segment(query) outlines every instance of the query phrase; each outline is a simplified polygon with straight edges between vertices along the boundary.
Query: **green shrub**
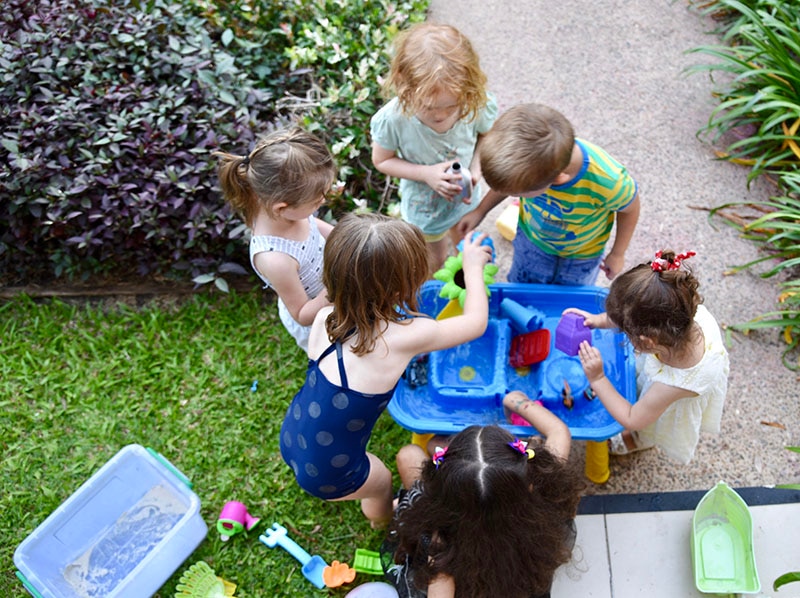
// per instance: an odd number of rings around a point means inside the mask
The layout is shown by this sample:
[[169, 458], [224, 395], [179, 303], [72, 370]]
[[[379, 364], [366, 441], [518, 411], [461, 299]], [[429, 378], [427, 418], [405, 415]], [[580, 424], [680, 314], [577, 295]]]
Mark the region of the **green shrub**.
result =
[[755, 260], [732, 268], [730, 273], [734, 273], [766, 261], [775, 262], [773, 266], [763, 273], [763, 277], [777, 277], [781, 279], [778, 301], [781, 307], [777, 310], [765, 313], [748, 322], [729, 326], [729, 330], [735, 330], [746, 333], [756, 329], [778, 328], [782, 330], [787, 347], [783, 355], [784, 364], [791, 369], [800, 369], [800, 360], [796, 354], [800, 346], [800, 264], [800, 172], [786, 173], [780, 181], [786, 193], [757, 204], [754, 212], [757, 216], [743, 219], [740, 215], [731, 215], [730, 209], [737, 206], [750, 205], [738, 203], [722, 205], [712, 210], [711, 215], [718, 214], [742, 232], [743, 237], [761, 245], [764, 255]]
[[[699, 47], [691, 51], [719, 59], [716, 63], [693, 66], [689, 72], [724, 73], [718, 94], [719, 104], [712, 112], [707, 126], [698, 133], [713, 143], [727, 144], [725, 151], [716, 151], [719, 157], [751, 167], [748, 181], [768, 172], [778, 184], [778, 195], [759, 203], [731, 203], [716, 207], [710, 214], [720, 216], [739, 230], [743, 237], [761, 246], [763, 255], [755, 260], [731, 269], [731, 273], [768, 261], [776, 263], [761, 275], [780, 279], [779, 309], [767, 312], [747, 322], [729, 326], [728, 334], [735, 330], [747, 333], [755, 329], [781, 328], [787, 348], [783, 355], [784, 364], [791, 369], [800, 368], [796, 354], [800, 344], [800, 176], [798, 169], [800, 165], [800, 61], [800, 5], [775, 0], [713, 0], [693, 2], [706, 14], [718, 20], [724, 44]], [[745, 216], [734, 212], [733, 208], [744, 208]]]
[[279, 108], [300, 119], [304, 127], [324, 138], [340, 166], [339, 178], [345, 183], [344, 191], [330, 207], [335, 217], [359, 207], [382, 211], [392, 189], [390, 180], [372, 168], [368, 121], [385, 100], [380, 93], [380, 82], [388, 71], [391, 40], [399, 29], [424, 19], [428, 0], [296, 0], [280, 3], [280, 11], [273, 5], [252, 6], [245, 0], [203, 0], [204, 13], [211, 22], [231, 36], [230, 48], [243, 68], [256, 73], [262, 85], [270, 85], [277, 67], [261, 65], [263, 48], [282, 52], [284, 73], [290, 78], [284, 80], [288, 91], [278, 101]]

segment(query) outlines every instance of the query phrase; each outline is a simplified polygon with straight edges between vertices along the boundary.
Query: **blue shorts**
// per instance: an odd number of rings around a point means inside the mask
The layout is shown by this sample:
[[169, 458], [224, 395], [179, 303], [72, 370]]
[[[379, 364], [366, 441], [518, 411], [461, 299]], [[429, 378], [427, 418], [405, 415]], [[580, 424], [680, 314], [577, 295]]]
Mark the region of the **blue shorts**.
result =
[[566, 258], [546, 253], [540, 249], [526, 237], [524, 233], [518, 231], [513, 242], [514, 253], [511, 266], [507, 278], [509, 282], [568, 285], [594, 285], [599, 272], [602, 255], [594, 258], [582, 259]]

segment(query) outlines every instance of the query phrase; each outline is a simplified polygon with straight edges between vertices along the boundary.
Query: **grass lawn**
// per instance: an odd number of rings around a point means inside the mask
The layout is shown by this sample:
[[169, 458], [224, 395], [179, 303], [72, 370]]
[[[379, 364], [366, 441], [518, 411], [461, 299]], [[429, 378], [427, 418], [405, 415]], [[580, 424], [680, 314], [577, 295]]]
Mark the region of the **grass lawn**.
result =
[[[311, 554], [352, 564], [355, 548], [378, 549], [384, 533], [371, 530], [356, 502], [332, 504], [305, 495], [296, 485], [278, 450], [278, 435], [284, 411], [304, 379], [307, 358], [281, 326], [275, 306], [260, 291], [240, 294], [203, 295], [173, 304], [148, 304], [142, 307], [35, 302], [25, 296], [0, 304], [0, 434], [3, 456], [0, 495], [0, 533], [3, 537], [0, 597], [27, 596], [15, 576], [12, 554], [21, 541], [100, 467], [126, 445], [135, 443], [158, 450], [191, 480], [202, 504], [201, 513], [210, 530], [205, 540], [157, 595], [171, 598], [181, 571], [198, 560], [205, 560], [221, 577], [237, 584], [237, 597], [344, 595], [347, 590], [316, 590], [300, 573], [299, 564], [281, 549], [269, 549], [258, 541], [259, 532], [276, 521], [286, 526], [294, 539]], [[242, 501], [261, 521], [254, 530], [223, 543], [214, 529], [221, 507], [229, 500]], [[372, 437], [370, 449], [394, 469], [394, 454], [411, 436], [383, 413]], [[372, 580], [367, 576], [359, 575], [356, 584]]]

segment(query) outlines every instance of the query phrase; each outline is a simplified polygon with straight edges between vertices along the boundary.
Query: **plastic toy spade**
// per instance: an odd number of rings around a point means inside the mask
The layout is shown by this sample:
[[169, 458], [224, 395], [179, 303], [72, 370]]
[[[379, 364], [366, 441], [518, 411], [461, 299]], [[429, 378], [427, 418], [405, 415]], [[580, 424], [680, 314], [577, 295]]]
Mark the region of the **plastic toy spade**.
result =
[[305, 578], [319, 589], [324, 588], [323, 571], [329, 565], [318, 555], [311, 556], [289, 537], [286, 528], [277, 523], [273, 523], [272, 528], [267, 530], [266, 533], [259, 536], [259, 540], [269, 548], [280, 546], [286, 550], [289, 554], [301, 563], [302, 567], [301, 571]]

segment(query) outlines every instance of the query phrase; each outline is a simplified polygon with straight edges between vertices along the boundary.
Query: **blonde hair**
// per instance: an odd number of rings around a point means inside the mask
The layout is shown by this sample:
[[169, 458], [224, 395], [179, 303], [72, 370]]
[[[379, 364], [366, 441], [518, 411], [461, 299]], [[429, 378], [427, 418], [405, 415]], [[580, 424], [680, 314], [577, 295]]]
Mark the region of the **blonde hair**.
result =
[[573, 127], [561, 113], [544, 105], [530, 103], [515, 106], [499, 116], [490, 130], [483, 136], [480, 146], [480, 156], [482, 171], [487, 183], [492, 189], [512, 195], [547, 187], [567, 168], [573, 151], [575, 140]]
[[393, 45], [394, 50], [389, 74], [383, 88], [387, 96], [397, 95], [404, 114], [418, 113], [434, 95], [443, 90], [454, 94], [461, 109], [460, 117], [472, 122], [487, 102], [486, 87], [487, 79], [479, 64], [479, 58], [468, 38], [451, 26], [426, 22], [416, 24], [398, 34]]
[[294, 207], [318, 201], [320, 197], [329, 191], [336, 177], [336, 166], [332, 156], [322, 140], [298, 127], [292, 127], [276, 131], [260, 139], [257, 145], [248, 155], [242, 156], [217, 151], [212, 154], [220, 159], [218, 174], [220, 185], [225, 199], [237, 213], [241, 215], [247, 225], [251, 227], [259, 211], [264, 210], [270, 217], [274, 217], [274, 208], [279, 202]]
[[362, 355], [371, 351], [389, 323], [403, 320], [408, 315], [417, 314], [417, 294], [428, 273], [428, 254], [424, 236], [418, 227], [400, 220], [373, 213], [361, 214], [349, 213], [337, 224], [326, 240], [322, 280], [334, 309], [326, 321], [326, 331], [331, 342], [342, 341], [355, 331], [357, 339], [352, 349], [355, 354]]

